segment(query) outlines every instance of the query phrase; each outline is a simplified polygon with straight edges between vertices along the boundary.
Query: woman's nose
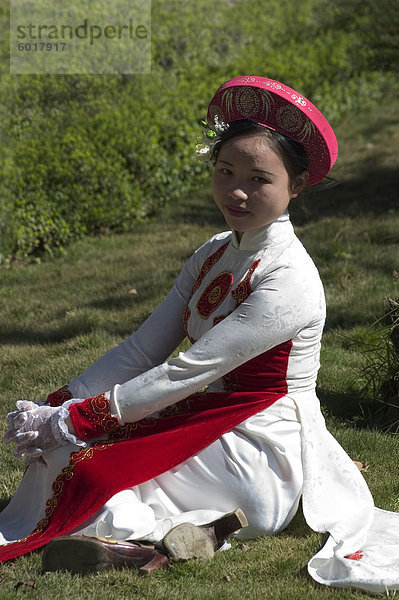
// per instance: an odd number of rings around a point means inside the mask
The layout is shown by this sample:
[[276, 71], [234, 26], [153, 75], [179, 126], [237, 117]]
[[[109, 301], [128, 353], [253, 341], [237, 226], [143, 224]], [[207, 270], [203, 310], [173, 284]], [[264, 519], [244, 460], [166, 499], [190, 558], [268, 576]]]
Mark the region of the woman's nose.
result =
[[236, 201], [245, 201], [248, 199], [248, 195], [242, 187], [236, 186], [238, 187], [235, 187], [229, 191], [229, 197]]

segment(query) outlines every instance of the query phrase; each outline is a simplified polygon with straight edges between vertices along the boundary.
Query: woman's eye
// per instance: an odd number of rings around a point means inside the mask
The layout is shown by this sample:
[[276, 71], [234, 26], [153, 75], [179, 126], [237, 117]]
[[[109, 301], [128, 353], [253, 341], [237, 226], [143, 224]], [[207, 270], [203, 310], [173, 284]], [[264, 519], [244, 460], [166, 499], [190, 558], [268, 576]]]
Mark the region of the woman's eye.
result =
[[263, 184], [268, 182], [265, 178], [258, 176], [256, 176], [253, 178], [255, 182]]

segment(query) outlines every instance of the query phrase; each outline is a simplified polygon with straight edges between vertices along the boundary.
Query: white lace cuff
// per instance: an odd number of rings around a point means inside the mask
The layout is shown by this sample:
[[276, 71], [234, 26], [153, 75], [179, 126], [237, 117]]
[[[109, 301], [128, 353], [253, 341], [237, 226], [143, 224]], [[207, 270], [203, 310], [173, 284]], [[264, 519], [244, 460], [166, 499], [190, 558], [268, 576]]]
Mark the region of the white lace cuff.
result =
[[69, 411], [68, 409], [70, 405], [76, 402], [82, 402], [84, 399], [72, 399], [63, 403], [58, 410], [53, 416], [51, 425], [53, 434], [56, 440], [60, 445], [64, 445], [66, 443], [70, 443], [82, 447], [87, 447], [88, 444], [69, 432], [65, 419], [69, 416]]

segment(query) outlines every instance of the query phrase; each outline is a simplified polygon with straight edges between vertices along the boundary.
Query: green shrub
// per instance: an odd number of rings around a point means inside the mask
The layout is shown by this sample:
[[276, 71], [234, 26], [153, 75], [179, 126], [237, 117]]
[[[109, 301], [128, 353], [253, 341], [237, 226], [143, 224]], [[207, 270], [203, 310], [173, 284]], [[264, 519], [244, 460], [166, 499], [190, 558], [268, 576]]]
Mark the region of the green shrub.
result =
[[[388, 58], [382, 72], [376, 68], [376, 57], [384, 54], [375, 37], [371, 46], [363, 32], [369, 30], [379, 13], [370, 0], [366, 0], [358, 12], [356, 2], [340, 0], [333, 5], [325, 0], [302, 0], [300, 11], [294, 0], [246, 0], [214, 2], [210, 0], [152, 0], [152, 73], [145, 75], [8, 75], [3, 63], [0, 92], [0, 257], [23, 257], [43, 252], [52, 253], [77, 237], [109, 230], [126, 231], [137, 221], [156, 214], [159, 207], [176, 199], [188, 190], [201, 187], [209, 178], [193, 155], [196, 136], [200, 134], [199, 120], [205, 115], [207, 102], [217, 86], [228, 78], [241, 74], [257, 73], [281, 80], [309, 96], [334, 123], [363, 106], [375, 104], [388, 89], [393, 96], [399, 88], [394, 73], [397, 64], [392, 60], [393, 47], [385, 48]], [[4, 26], [6, 9], [0, 5], [0, 24]], [[4, 44], [2, 56], [7, 56], [8, 48]], [[380, 31], [386, 21], [381, 16]], [[389, 46], [389, 35], [384, 43]]]

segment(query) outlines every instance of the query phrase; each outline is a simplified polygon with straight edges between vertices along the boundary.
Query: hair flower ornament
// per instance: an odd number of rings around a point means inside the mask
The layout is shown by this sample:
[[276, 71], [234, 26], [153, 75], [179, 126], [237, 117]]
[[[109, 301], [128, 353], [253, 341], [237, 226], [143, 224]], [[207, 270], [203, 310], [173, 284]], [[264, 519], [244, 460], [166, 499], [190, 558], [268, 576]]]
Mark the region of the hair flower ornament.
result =
[[196, 147], [197, 158], [207, 164], [211, 162], [214, 150], [216, 144], [220, 142], [220, 135], [229, 128], [229, 125], [220, 120], [216, 115], [214, 119], [214, 124], [212, 129], [205, 120], [201, 120], [201, 124], [204, 128], [202, 138], [198, 137], [199, 142]]

